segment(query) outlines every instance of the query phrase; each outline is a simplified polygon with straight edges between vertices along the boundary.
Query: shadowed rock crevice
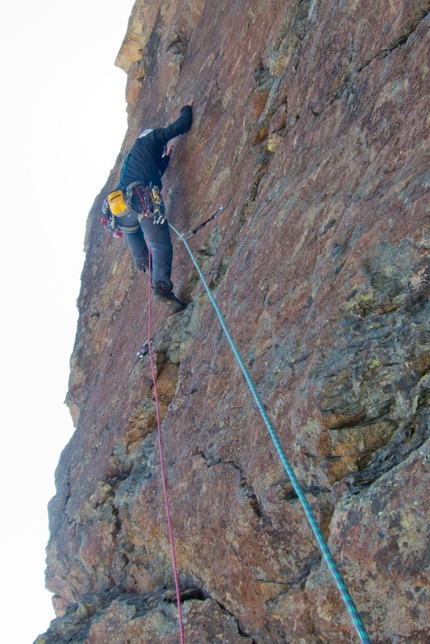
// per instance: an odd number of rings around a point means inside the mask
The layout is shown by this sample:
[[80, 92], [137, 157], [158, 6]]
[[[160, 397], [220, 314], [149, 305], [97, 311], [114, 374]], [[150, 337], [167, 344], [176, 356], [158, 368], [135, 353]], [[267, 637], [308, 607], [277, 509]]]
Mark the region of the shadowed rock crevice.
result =
[[215, 452], [210, 455], [199, 451], [199, 455], [204, 459], [206, 467], [210, 468], [219, 465], [231, 467], [238, 472], [239, 476], [238, 487], [240, 494], [245, 496], [249, 500], [249, 504], [258, 519], [263, 516], [263, 511], [252, 485], [248, 482], [245, 474], [241, 466], [231, 461], [223, 461]]
[[257, 641], [254, 639], [241, 628], [239, 620], [219, 602], [216, 602], [223, 613], [230, 616], [235, 623], [237, 628], [237, 632], [240, 639], [241, 640], [237, 640], [241, 642], [246, 642], [250, 644], [257, 644]]
[[[108, 624], [115, 625], [116, 636], [125, 637], [132, 636], [137, 626], [145, 637], [152, 637], [154, 642], [170, 636], [177, 637], [176, 628], [175, 609], [176, 597], [173, 589], [159, 589], [147, 595], [128, 593], [122, 589], [116, 588], [106, 592], [83, 596], [79, 602], [70, 606], [66, 615], [61, 619], [54, 620], [46, 634], [37, 638], [36, 644], [57, 644], [66, 638], [70, 644], [82, 644], [86, 641], [98, 641], [99, 634]], [[216, 635], [222, 636], [225, 644], [238, 644], [243, 641], [254, 643], [253, 639], [243, 633], [236, 618], [220, 604], [196, 588], [181, 589], [181, 597], [188, 640], [196, 644], [200, 642], [210, 644]], [[192, 627], [187, 627], [187, 618], [192, 621]], [[121, 642], [130, 641], [121, 638]], [[124, 626], [125, 619], [129, 626]]]
[[418, 410], [414, 417], [407, 423], [396, 431], [386, 445], [375, 451], [370, 457], [363, 469], [345, 478], [347, 489], [346, 494], [357, 494], [363, 488], [371, 484], [388, 471], [405, 461], [430, 438], [430, 415], [428, 411], [430, 388], [430, 379], [428, 379], [427, 388], [418, 401]]
[[[401, 32], [398, 36], [394, 37], [393, 41], [381, 49], [380, 55], [387, 55], [396, 49], [406, 44], [409, 38], [417, 29], [422, 22], [426, 19], [430, 12], [430, 4], [425, 0], [422, 7], [418, 8], [416, 13], [405, 26], [401, 28]], [[369, 65], [376, 56], [370, 60], [365, 64]], [[364, 67], [357, 69], [361, 72]]]

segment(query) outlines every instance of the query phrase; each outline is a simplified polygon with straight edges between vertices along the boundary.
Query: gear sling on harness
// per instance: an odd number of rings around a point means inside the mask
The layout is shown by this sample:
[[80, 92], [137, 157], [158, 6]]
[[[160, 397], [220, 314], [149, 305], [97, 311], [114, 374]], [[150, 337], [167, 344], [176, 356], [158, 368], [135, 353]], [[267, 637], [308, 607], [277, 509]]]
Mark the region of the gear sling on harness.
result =
[[[127, 229], [127, 232], [133, 232], [139, 229], [139, 223], [128, 227], [124, 218], [131, 217], [135, 220], [136, 215], [139, 222], [144, 218], [153, 218], [153, 224], [163, 224], [165, 221], [165, 205], [158, 186], [146, 186], [140, 182], [133, 182], [127, 186], [125, 190], [119, 188], [109, 193], [103, 205], [101, 223], [113, 233], [116, 237], [122, 237], [122, 228]], [[141, 212], [136, 211], [133, 207], [133, 197], [135, 193], [138, 197], [142, 208]]]
[[140, 222], [143, 217], [153, 217], [153, 224], [163, 224], [165, 221], [164, 211], [165, 213], [165, 205], [158, 186], [145, 186], [138, 182], [130, 184], [127, 188], [127, 195], [129, 190], [129, 189], [134, 190], [138, 196], [142, 206], [142, 213], [139, 213], [138, 218]]

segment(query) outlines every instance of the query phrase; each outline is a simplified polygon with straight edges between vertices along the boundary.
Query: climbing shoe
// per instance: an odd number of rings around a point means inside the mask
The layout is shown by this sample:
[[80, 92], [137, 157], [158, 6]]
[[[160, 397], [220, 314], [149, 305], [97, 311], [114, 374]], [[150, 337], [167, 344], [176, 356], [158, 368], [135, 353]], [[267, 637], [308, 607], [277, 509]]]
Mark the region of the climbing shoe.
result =
[[178, 312], [182, 310], [186, 307], [185, 303], [178, 299], [174, 294], [172, 290], [169, 290], [167, 286], [160, 282], [155, 282], [153, 291], [153, 295], [155, 299], [166, 304], [171, 312], [174, 313]]

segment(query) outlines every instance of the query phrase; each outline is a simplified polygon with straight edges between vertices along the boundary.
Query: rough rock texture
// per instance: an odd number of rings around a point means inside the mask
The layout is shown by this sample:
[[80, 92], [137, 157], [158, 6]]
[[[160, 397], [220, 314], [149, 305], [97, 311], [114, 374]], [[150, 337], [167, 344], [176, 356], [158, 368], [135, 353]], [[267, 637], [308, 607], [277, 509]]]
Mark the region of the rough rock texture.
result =
[[[57, 472], [57, 493], [50, 505], [51, 536], [48, 548], [47, 586], [53, 593], [58, 617], [36, 644], [129, 644], [179, 641], [158, 451], [153, 390], [148, 357], [138, 362], [133, 355], [147, 336], [146, 277], [134, 270], [126, 245], [104, 232], [98, 221], [102, 200], [117, 181], [123, 157], [141, 128], [173, 121], [182, 105], [195, 98], [193, 130], [178, 142], [164, 183], [170, 221], [182, 232], [190, 231], [225, 203], [229, 206], [189, 241], [356, 603], [373, 643], [430, 644], [429, 451], [429, 245], [429, 1], [317, 0], [165, 0], [157, 3], [137, 0], [117, 63], [127, 71], [128, 128], [118, 162], [89, 216], [76, 343], [72, 358], [68, 401], [77, 429], [62, 455]], [[153, 334], [167, 476], [183, 602], [186, 642], [313, 644], [357, 642], [357, 635], [231, 352], [209, 300], [182, 242], [175, 236], [175, 290], [190, 303], [185, 312], [165, 319], [163, 305], [154, 304]]]

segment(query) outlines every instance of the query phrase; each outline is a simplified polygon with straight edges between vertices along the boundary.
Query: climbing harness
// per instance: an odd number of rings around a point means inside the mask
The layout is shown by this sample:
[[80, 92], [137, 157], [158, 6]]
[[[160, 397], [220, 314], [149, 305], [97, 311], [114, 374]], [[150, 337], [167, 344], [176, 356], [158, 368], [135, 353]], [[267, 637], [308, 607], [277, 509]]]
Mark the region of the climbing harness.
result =
[[162, 482], [166, 516], [171, 553], [173, 573], [178, 611], [178, 615], [180, 639], [180, 644], [185, 644], [183, 620], [181, 602], [179, 581], [172, 524], [171, 517], [164, 460], [161, 426], [159, 407], [159, 403], [156, 380], [155, 367], [151, 336], [152, 334], [152, 317], [151, 294], [152, 272], [151, 252], [149, 248], [149, 255], [148, 284], [148, 339], [142, 346], [140, 350], [136, 355], [139, 359], [145, 355], [149, 355], [153, 385], [156, 413], [156, 419], [158, 434], [158, 443], [160, 463], [160, 467]]
[[149, 187], [144, 185], [139, 182], [131, 183], [127, 188], [127, 198], [131, 204], [132, 192], [134, 189], [138, 196], [142, 206], [142, 213], [139, 213], [138, 220], [140, 221], [144, 218], [153, 218], [153, 224], [163, 224], [166, 220], [164, 215], [165, 211], [165, 205], [161, 195], [159, 187], [150, 185]]
[[327, 543], [321, 531], [303, 490], [287, 458], [254, 384], [239, 352], [230, 334], [220, 310], [212, 294], [201, 270], [188, 244], [184, 235], [177, 231], [175, 227], [169, 223], [170, 227], [184, 244], [189, 255], [195, 267], [212, 305], [219, 319], [222, 328], [253, 397], [271, 438], [283, 466], [301, 503], [306, 516], [320, 549], [336, 584], [362, 644], [371, 644], [371, 641], [355, 605]]
[[[126, 187], [125, 191], [121, 189], [117, 189], [109, 193], [102, 206], [102, 216], [100, 220], [102, 225], [119, 238], [123, 237], [123, 231], [128, 232], [134, 232], [140, 228], [140, 223], [143, 218], [153, 218], [153, 224], [162, 224], [166, 221], [165, 214], [165, 205], [158, 186], [146, 186], [140, 182], [133, 182]], [[133, 209], [132, 202], [134, 193], [136, 193], [140, 201], [142, 208], [142, 212], [137, 212]], [[128, 227], [125, 223], [127, 216], [133, 216], [134, 222], [136, 215], [139, 223]]]

